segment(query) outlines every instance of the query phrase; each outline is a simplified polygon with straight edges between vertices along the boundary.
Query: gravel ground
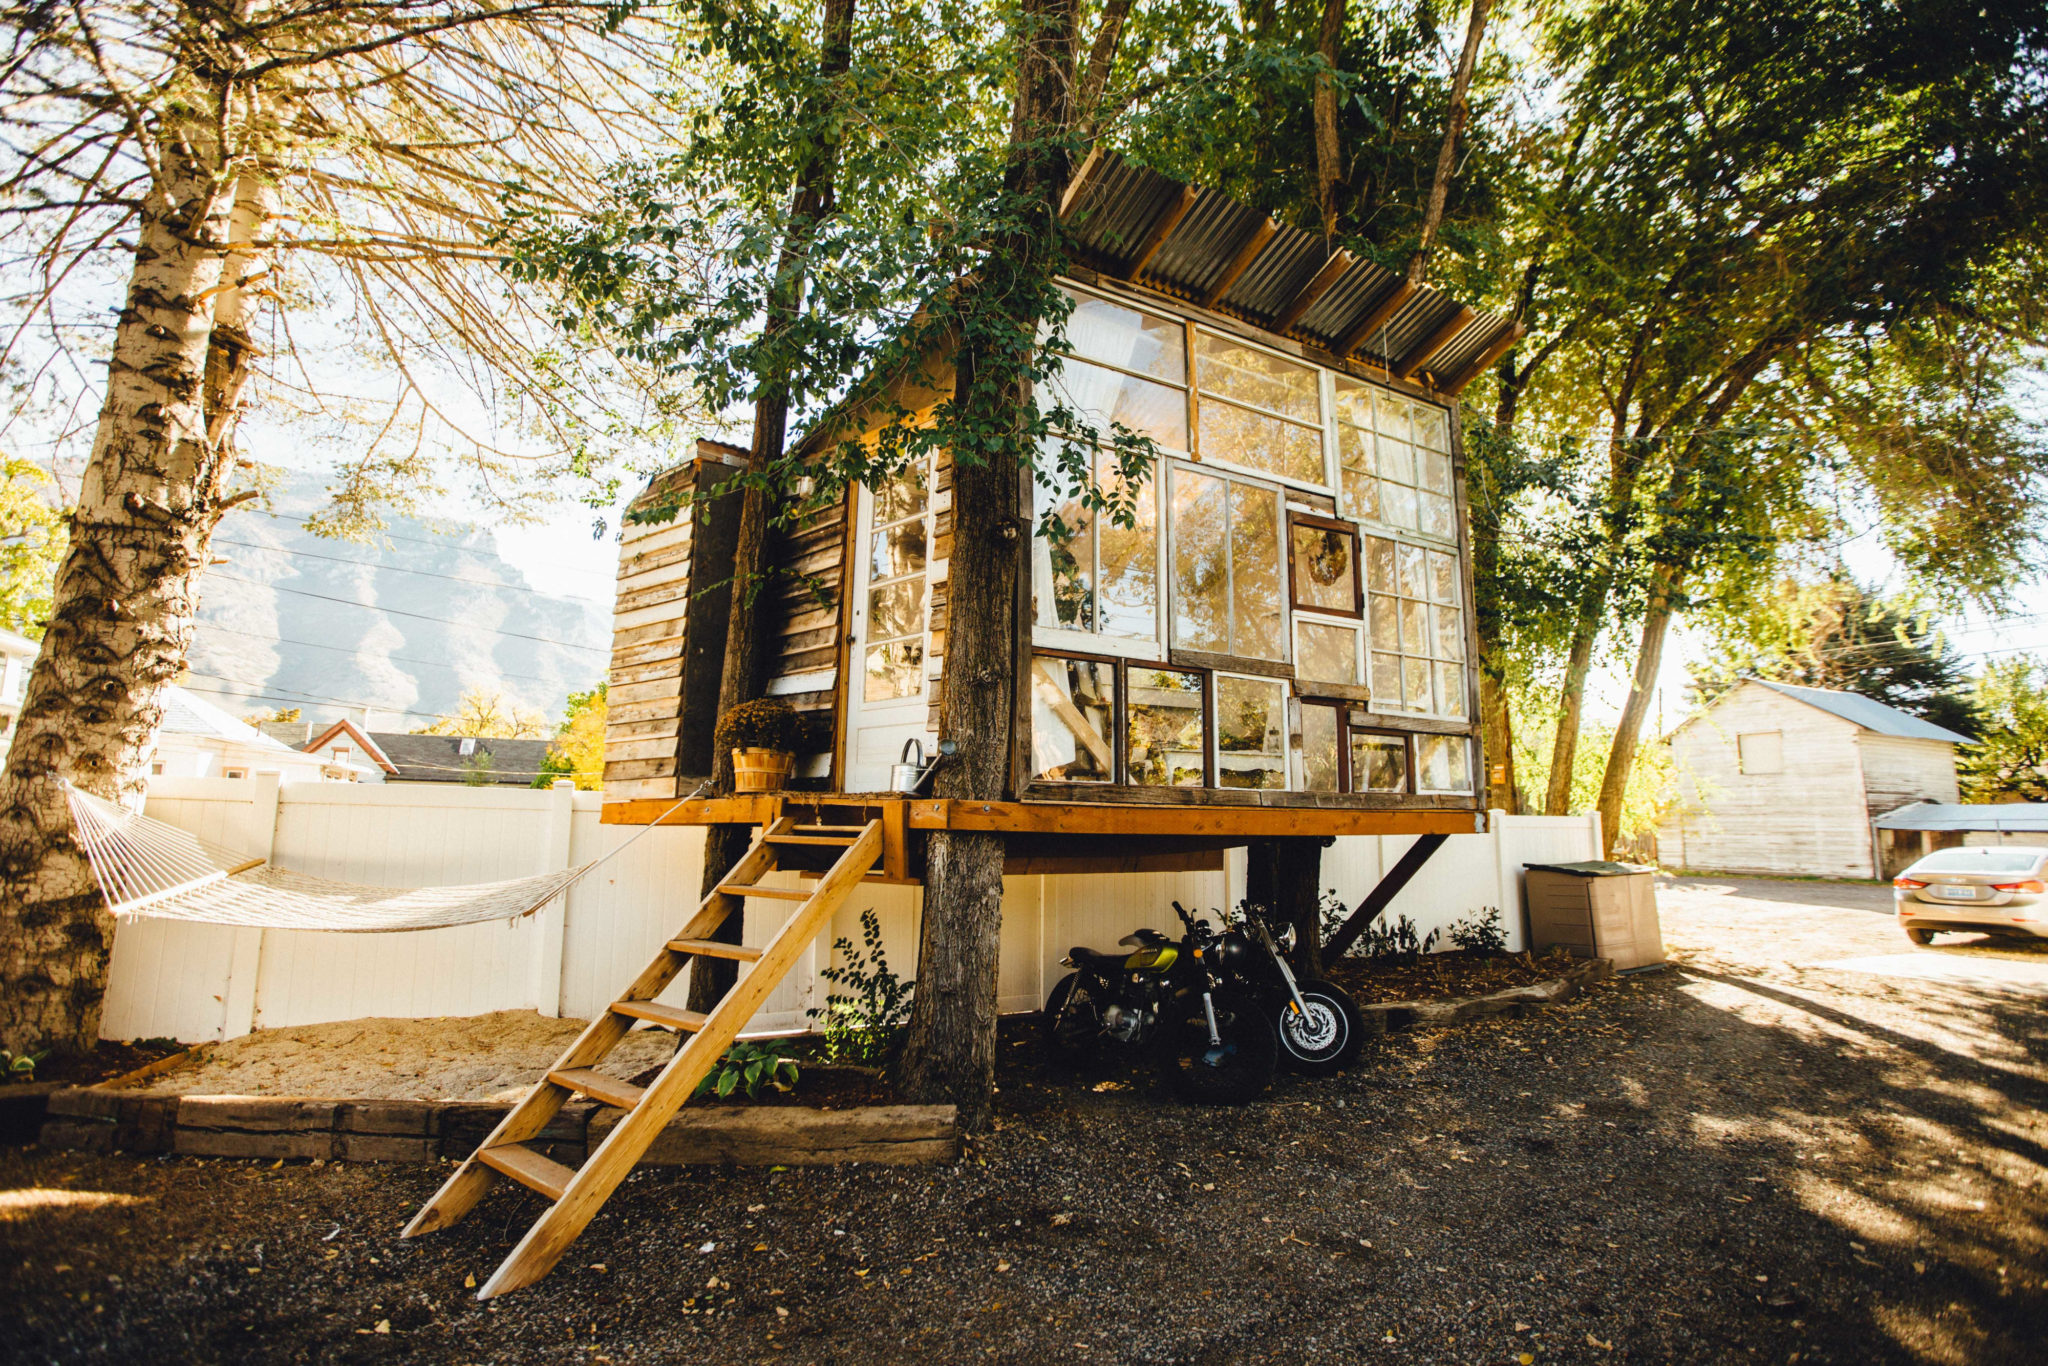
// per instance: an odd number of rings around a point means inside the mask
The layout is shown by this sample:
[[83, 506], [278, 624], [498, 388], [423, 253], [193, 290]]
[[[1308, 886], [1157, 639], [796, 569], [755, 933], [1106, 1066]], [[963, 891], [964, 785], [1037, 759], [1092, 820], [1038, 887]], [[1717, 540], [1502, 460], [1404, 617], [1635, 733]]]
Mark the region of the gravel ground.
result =
[[459, 1229], [407, 1244], [395, 1232], [439, 1177], [429, 1169], [104, 1158], [16, 1149], [0, 1155], [0, 1357], [22, 1361], [927, 1362], [2038, 1362], [2048, 1310], [2041, 997], [1817, 965], [1902, 951], [1879, 889], [1719, 880], [1666, 883], [1661, 899], [1677, 970], [1611, 983], [1539, 1016], [1392, 1036], [1339, 1080], [1283, 1083], [1265, 1103], [1232, 1112], [1182, 1109], [1140, 1076], [1072, 1079], [1041, 1071], [1021, 1037], [1003, 1047], [1002, 1123], [953, 1168], [643, 1171], [633, 1176], [548, 1281], [482, 1306], [469, 1295], [538, 1209], [525, 1194], [495, 1194]]

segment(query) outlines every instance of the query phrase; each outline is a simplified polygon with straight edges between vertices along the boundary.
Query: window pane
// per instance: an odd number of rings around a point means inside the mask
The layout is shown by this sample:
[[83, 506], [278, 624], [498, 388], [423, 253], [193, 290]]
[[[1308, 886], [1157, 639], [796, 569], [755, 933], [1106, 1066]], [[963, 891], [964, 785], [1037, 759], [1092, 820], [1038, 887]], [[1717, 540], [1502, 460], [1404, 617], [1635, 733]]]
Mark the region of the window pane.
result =
[[1344, 508], [1348, 516], [1363, 521], [1378, 522], [1383, 520], [1381, 505], [1379, 480], [1372, 474], [1347, 470], [1342, 473], [1341, 480]]
[[1404, 600], [1400, 604], [1400, 648], [1403, 654], [1425, 656], [1430, 653], [1429, 640], [1431, 633], [1429, 615], [1431, 609], [1426, 605]]
[[1334, 388], [1336, 412], [1340, 421], [1359, 427], [1369, 428], [1373, 426], [1372, 390], [1366, 385], [1340, 375], [1335, 378]]
[[1407, 750], [1405, 741], [1397, 737], [1354, 733], [1351, 738], [1353, 790], [1363, 792], [1407, 792]]
[[1404, 400], [1383, 389], [1376, 394], [1377, 429], [1382, 434], [1403, 442], [1411, 441], [1410, 405]]
[[1064, 358], [1059, 373], [1049, 377], [1045, 384], [1050, 397], [1072, 410], [1080, 426], [1092, 428], [1098, 440], [1110, 441], [1112, 421], [1176, 450], [1187, 450], [1186, 402], [1183, 390], [1122, 374], [1084, 361]]
[[1427, 535], [1445, 540], [1454, 539], [1455, 505], [1450, 497], [1426, 492], [1416, 495], [1419, 500], [1418, 530]]
[[1406, 710], [1425, 712], [1434, 710], [1432, 698], [1432, 665], [1428, 659], [1404, 658], [1402, 662], [1404, 683], [1403, 692], [1403, 705]]
[[1373, 706], [1379, 711], [1397, 711], [1402, 709], [1400, 663], [1398, 655], [1374, 652], [1371, 661], [1371, 689]]
[[1226, 501], [1224, 480], [1177, 468], [1172, 474], [1171, 529], [1174, 574], [1172, 596], [1174, 642], [1183, 648], [1221, 653], [1229, 651], [1229, 598], [1226, 529]]
[[1318, 377], [1313, 368], [1207, 332], [1196, 333], [1196, 372], [1199, 389], [1251, 404], [1311, 424], [1321, 425]]
[[1429, 558], [1431, 597], [1437, 602], [1454, 603], [1459, 601], [1458, 585], [1459, 581], [1457, 560], [1455, 556], [1440, 551], [1430, 551]]
[[1412, 407], [1413, 429], [1413, 439], [1417, 444], [1435, 451], [1447, 452], [1449, 448], [1446, 416], [1442, 410], [1430, 405], [1417, 404]]
[[920, 517], [873, 533], [871, 540], [870, 565], [870, 580], [875, 581], [922, 573], [926, 563], [926, 520]]
[[1373, 592], [1395, 592], [1395, 543], [1384, 538], [1370, 537], [1367, 546], [1367, 585]]
[[1424, 599], [1429, 596], [1426, 574], [1427, 553], [1423, 548], [1410, 545], [1401, 545], [1398, 552], [1399, 564], [1399, 592], [1403, 597]]
[[1357, 632], [1354, 628], [1301, 620], [1297, 625], [1298, 637], [1297, 674], [1304, 680], [1352, 685], [1358, 683]]
[[1401, 484], [1412, 485], [1416, 483], [1412, 448], [1404, 442], [1383, 436], [1377, 442], [1378, 469], [1381, 475], [1385, 478]]
[[870, 639], [878, 639], [922, 634], [924, 630], [924, 608], [926, 585], [924, 579], [910, 579], [869, 591], [867, 634]]
[[866, 654], [864, 696], [866, 701], [878, 701], [917, 695], [922, 689], [923, 644], [921, 640], [906, 640], [868, 647]]
[[1065, 327], [1067, 344], [1074, 353], [1178, 384], [1185, 383], [1184, 330], [1180, 323], [1087, 295], [1071, 295], [1076, 301]]
[[1417, 493], [1407, 486], [1381, 480], [1381, 503], [1382, 521], [1387, 525], [1410, 531], [1416, 530], [1418, 525], [1417, 508]]
[[1466, 714], [1465, 678], [1462, 664], [1450, 662], [1440, 662], [1435, 665], [1437, 686], [1436, 691], [1439, 713], [1447, 716], [1461, 717]]
[[1431, 492], [1447, 495], [1451, 493], [1451, 463], [1448, 455], [1418, 448], [1415, 453], [1419, 476], [1418, 482], [1421, 487]]
[[1300, 744], [1303, 784], [1306, 790], [1334, 792], [1339, 790], [1338, 710], [1331, 707], [1307, 705], [1301, 709], [1302, 725]]
[[1094, 514], [1083, 504], [1078, 489], [1063, 492], [1036, 486], [1037, 530], [1033, 546], [1033, 596], [1036, 625], [1086, 631], [1094, 629], [1093, 565], [1094, 561]]
[[1466, 738], [1453, 736], [1417, 736], [1419, 746], [1418, 771], [1419, 786], [1425, 790], [1442, 792], [1471, 793], [1472, 786]]
[[924, 459], [918, 458], [899, 474], [874, 491], [873, 521], [877, 525], [924, 512], [926, 504], [926, 473]]
[[1308, 525], [1297, 525], [1292, 528], [1294, 584], [1294, 595], [1298, 605], [1347, 613], [1358, 611], [1356, 560], [1357, 538], [1351, 532]]
[[1202, 460], [1227, 462], [1301, 482], [1323, 486], [1325, 479], [1320, 430], [1299, 426], [1204, 396], [1199, 401], [1199, 447]]
[[[1152, 638], [1157, 636], [1158, 585], [1157, 580], [1158, 533], [1156, 496], [1153, 481], [1148, 477], [1136, 486], [1132, 502], [1135, 523], [1130, 529], [1118, 525], [1111, 517], [1098, 518], [1097, 529], [1100, 546], [1100, 587], [1098, 601], [1098, 629], [1105, 634]], [[1121, 503], [1122, 484], [1113, 480], [1107, 467], [1101, 476], [1113, 502]], [[1113, 468], [1113, 459], [1104, 455], [1102, 465]]]
[[1397, 599], [1383, 594], [1374, 594], [1370, 596], [1369, 613], [1369, 622], [1373, 646], [1377, 649], [1396, 650], [1399, 644], [1399, 608]]
[[1040, 656], [1034, 659], [1032, 686], [1033, 720], [1032, 739], [1033, 777], [1047, 780], [1109, 782], [1114, 780], [1115, 669], [1113, 665]]
[[1130, 782], [1141, 785], [1203, 787], [1206, 737], [1202, 705], [1202, 675], [1177, 671], [1132, 669], [1129, 676], [1127, 754]]
[[1434, 611], [1436, 627], [1436, 653], [1440, 659], [1459, 661], [1464, 660], [1464, 635], [1462, 627], [1462, 615], [1456, 607], [1436, 607]]
[[1215, 681], [1218, 729], [1218, 782], [1221, 787], [1277, 790], [1286, 788], [1285, 721], [1285, 686], [1281, 681], [1218, 676]]
[[1235, 619], [1231, 652], [1242, 657], [1275, 660], [1284, 658], [1283, 627], [1285, 609], [1282, 572], [1281, 507], [1278, 493], [1234, 482], [1230, 486], [1231, 571], [1234, 588]]

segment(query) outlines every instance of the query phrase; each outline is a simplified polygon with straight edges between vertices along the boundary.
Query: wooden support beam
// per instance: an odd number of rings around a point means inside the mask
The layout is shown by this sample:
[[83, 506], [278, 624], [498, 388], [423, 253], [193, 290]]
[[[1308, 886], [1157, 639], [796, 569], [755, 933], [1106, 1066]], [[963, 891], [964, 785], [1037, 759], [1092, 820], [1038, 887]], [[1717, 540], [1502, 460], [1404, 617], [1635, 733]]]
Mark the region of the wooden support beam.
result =
[[1102, 149], [1099, 145], [1089, 151], [1063, 192], [1059, 208], [1060, 215], [1063, 220], [1080, 201], [1088, 188], [1092, 187], [1102, 167], [1104, 160]]
[[1330, 290], [1355, 261], [1347, 250], [1340, 249], [1331, 255], [1318, 272], [1304, 285], [1275, 318], [1271, 325], [1271, 330], [1283, 334], [1290, 330], [1319, 298]]
[[1395, 377], [1409, 381], [1419, 372], [1427, 361], [1445, 346], [1477, 316], [1476, 311], [1468, 306], [1460, 306], [1456, 313], [1412, 350], [1393, 370]]
[[1442, 834], [1427, 834], [1418, 838], [1401, 857], [1396, 864], [1373, 888], [1322, 949], [1324, 962], [1339, 960], [1449, 837]]
[[1162, 246], [1173, 230], [1192, 208], [1200, 192], [1195, 186], [1185, 186], [1178, 198], [1154, 224], [1142, 240], [1130, 265], [1126, 268], [1124, 278], [1135, 280]]
[[1277, 224], [1269, 216], [1257, 226], [1222, 273], [1199, 301], [1203, 308], [1213, 308], [1249, 268], [1277, 232]]
[[1443, 392], [1454, 398], [1470, 383], [1501, 359], [1526, 333], [1526, 325], [1517, 323], [1505, 330], [1501, 336], [1487, 346], [1474, 361], [1443, 387]]
[[1369, 310], [1338, 342], [1336, 352], [1343, 359], [1350, 359], [1372, 334], [1382, 328], [1415, 294], [1417, 287], [1413, 282], [1402, 280], [1380, 303]]

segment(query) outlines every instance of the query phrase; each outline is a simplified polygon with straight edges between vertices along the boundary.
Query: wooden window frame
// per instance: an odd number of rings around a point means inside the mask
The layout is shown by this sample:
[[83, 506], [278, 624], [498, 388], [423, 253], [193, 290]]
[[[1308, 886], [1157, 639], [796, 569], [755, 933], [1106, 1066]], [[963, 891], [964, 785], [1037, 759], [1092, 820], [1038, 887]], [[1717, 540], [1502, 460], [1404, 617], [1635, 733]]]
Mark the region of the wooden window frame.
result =
[[[1363, 566], [1364, 536], [1357, 523], [1338, 518], [1298, 512], [1289, 509], [1287, 542], [1289, 607], [1291, 612], [1344, 618], [1363, 623], [1365, 615], [1365, 590]], [[1294, 530], [1297, 526], [1349, 535], [1352, 542], [1351, 575], [1354, 605], [1350, 611], [1303, 602], [1298, 593], [1299, 563], [1295, 554]]]
[[[1184, 317], [1190, 460], [1225, 470], [1242, 470], [1256, 479], [1270, 480], [1285, 489], [1296, 489], [1338, 496], [1330, 429], [1333, 418], [1333, 392], [1328, 368], [1306, 357], [1293, 355], [1259, 341], [1218, 328], [1191, 317]], [[1312, 484], [1226, 459], [1210, 459], [1200, 446], [1200, 405], [1205, 393], [1200, 383], [1197, 359], [1198, 337], [1204, 333], [1310, 370], [1317, 380], [1318, 420], [1314, 423], [1219, 393], [1208, 393], [1216, 402], [1293, 426], [1316, 432], [1322, 459], [1322, 480]]]
[[[1334, 795], [1343, 796], [1353, 795], [1351, 787], [1348, 721], [1349, 709], [1355, 704], [1346, 700], [1315, 696], [1302, 696], [1295, 699], [1305, 715], [1310, 707], [1334, 711], [1336, 715], [1337, 775], [1338, 785]], [[1304, 763], [1300, 786], [1293, 786], [1290, 790], [1306, 793], [1315, 791], [1306, 785], [1306, 771]], [[1290, 753], [1290, 761], [1296, 756]]]
[[1208, 744], [1211, 785], [1221, 790], [1221, 749], [1220, 716], [1213, 701], [1220, 678], [1234, 677], [1243, 681], [1263, 685], [1277, 685], [1281, 691], [1282, 743], [1281, 760], [1283, 786], [1277, 789], [1253, 788], [1232, 788], [1231, 791], [1298, 791], [1292, 780], [1292, 753], [1287, 713], [1288, 704], [1297, 699], [1287, 679], [1233, 668], [1205, 670], [1205, 688], [1211, 699]]
[[[1351, 710], [1346, 708], [1340, 735], [1344, 762], [1346, 790], [1350, 795], [1392, 795], [1415, 796], [1423, 795], [1419, 790], [1415, 733], [1374, 723], [1355, 723]], [[1399, 794], [1357, 789], [1351, 769], [1351, 739], [1354, 734], [1396, 739], [1402, 743], [1405, 755], [1403, 788]]]
[[1121, 779], [1117, 785], [1127, 787], [1149, 787], [1153, 785], [1134, 783], [1129, 776], [1128, 753], [1128, 712], [1131, 705], [1131, 694], [1127, 675], [1133, 669], [1197, 675], [1201, 681], [1201, 708], [1203, 720], [1203, 782], [1198, 790], [1210, 790], [1216, 787], [1215, 751], [1216, 731], [1214, 708], [1214, 670], [1170, 662], [1118, 659], [1121, 670], [1118, 687], [1119, 725], [1118, 749]]
[[[1287, 484], [1239, 472], [1238, 466], [1226, 464], [1207, 466], [1196, 460], [1162, 460], [1155, 465], [1164, 472], [1156, 476], [1160, 490], [1160, 574], [1163, 638], [1169, 657], [1192, 657], [1200, 662], [1157, 666], [1193, 670], [1259, 673], [1291, 678], [1295, 675], [1289, 511], [1285, 499]], [[1281, 646], [1284, 657], [1277, 660], [1183, 647], [1177, 639], [1174, 594], [1178, 587], [1173, 566], [1179, 543], [1178, 521], [1174, 514], [1175, 479], [1184, 471], [1192, 476], [1216, 480], [1225, 484], [1226, 594], [1229, 601], [1231, 645], [1236, 634], [1236, 555], [1228, 540], [1230, 528], [1228, 509], [1229, 484], [1241, 484], [1276, 497], [1281, 570], [1287, 585], [1282, 599]]]
[[1110, 666], [1115, 694], [1112, 703], [1110, 747], [1112, 776], [1108, 780], [1028, 777], [1027, 782], [1058, 782], [1097, 788], [1128, 787], [1126, 740], [1127, 683], [1123, 667], [1126, 661], [1116, 656], [1095, 654], [1061, 649], [1043, 649], [1035, 647], [1030, 651], [1034, 667], [1039, 657], [1069, 661], [1101, 664]]

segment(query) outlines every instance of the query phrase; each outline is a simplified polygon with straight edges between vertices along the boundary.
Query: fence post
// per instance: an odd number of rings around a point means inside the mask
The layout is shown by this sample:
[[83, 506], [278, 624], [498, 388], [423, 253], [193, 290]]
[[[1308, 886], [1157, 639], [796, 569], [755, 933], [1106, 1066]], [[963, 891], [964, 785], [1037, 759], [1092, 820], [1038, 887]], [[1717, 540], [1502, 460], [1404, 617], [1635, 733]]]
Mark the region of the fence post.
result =
[[[566, 932], [567, 893], [563, 893], [534, 914], [535, 946], [534, 993], [536, 1011], [544, 1017], [559, 1017], [561, 1013], [563, 963]], [[549, 793], [540, 873], [564, 871], [571, 867], [575, 787], [572, 779], [556, 779]]]
[[1591, 850], [1588, 856], [1590, 860], [1605, 860], [1606, 854], [1602, 817], [1598, 809], [1587, 813], [1588, 827], [1591, 837]]
[[1517, 867], [1508, 850], [1506, 819], [1508, 814], [1502, 809], [1490, 809], [1488, 813], [1488, 828], [1493, 844], [1497, 897], [1496, 905], [1500, 911], [1504, 927], [1512, 923], [1522, 938], [1522, 948], [1527, 948], [1530, 942], [1525, 908], [1521, 900]]
[[[220, 1037], [225, 1041], [252, 1033], [259, 1017], [259, 992], [265, 931], [259, 928], [237, 928], [233, 930], [227, 981], [222, 997], [223, 1015]], [[248, 854], [270, 860], [274, 850], [280, 802], [280, 775], [275, 772], [260, 772], [253, 776], [254, 792], [251, 799], [252, 846]]]

